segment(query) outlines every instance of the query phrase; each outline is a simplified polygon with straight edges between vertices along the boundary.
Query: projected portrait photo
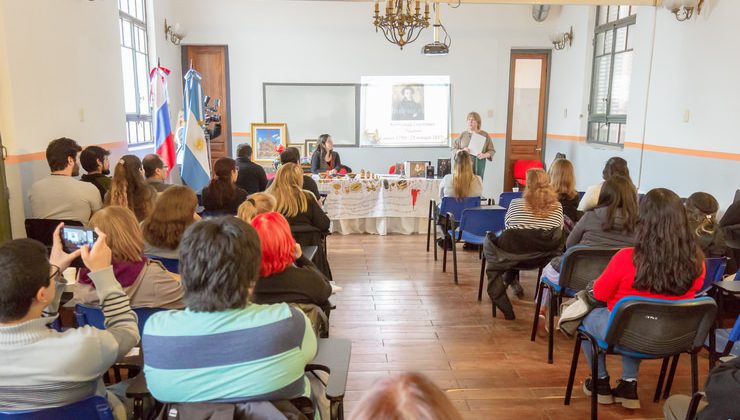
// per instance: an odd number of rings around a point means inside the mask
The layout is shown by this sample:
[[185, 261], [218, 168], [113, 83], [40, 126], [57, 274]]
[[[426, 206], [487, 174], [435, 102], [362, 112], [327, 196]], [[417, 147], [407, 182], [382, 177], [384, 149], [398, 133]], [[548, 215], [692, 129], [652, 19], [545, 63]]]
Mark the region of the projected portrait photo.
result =
[[424, 120], [424, 86], [420, 84], [404, 84], [402, 85], [393, 85], [392, 121], [415, 120]]

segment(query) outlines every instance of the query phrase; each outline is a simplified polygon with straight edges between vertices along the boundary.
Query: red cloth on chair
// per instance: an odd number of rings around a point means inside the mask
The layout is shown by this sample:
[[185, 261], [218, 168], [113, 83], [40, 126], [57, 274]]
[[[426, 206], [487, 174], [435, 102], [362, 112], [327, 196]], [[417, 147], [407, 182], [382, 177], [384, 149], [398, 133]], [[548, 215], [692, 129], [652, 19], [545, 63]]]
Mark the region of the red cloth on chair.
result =
[[517, 160], [514, 164], [513, 175], [516, 181], [522, 186], [526, 186], [526, 173], [528, 169], [535, 168], [545, 168], [542, 162], [538, 160]]
[[388, 173], [391, 174], [395, 174], [396, 165], [392, 165], [389, 169]]

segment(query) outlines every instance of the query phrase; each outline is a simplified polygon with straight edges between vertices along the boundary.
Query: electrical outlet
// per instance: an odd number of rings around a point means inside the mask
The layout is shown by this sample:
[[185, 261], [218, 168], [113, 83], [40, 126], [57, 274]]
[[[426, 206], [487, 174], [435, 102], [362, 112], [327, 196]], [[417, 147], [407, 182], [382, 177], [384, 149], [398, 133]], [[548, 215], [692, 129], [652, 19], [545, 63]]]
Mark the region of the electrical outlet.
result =
[[688, 123], [690, 120], [690, 111], [689, 109], [685, 109], [683, 113], [683, 121], [684, 123]]
[[79, 120], [81, 123], [85, 121], [85, 117], [84, 108], [80, 108], [79, 111]]

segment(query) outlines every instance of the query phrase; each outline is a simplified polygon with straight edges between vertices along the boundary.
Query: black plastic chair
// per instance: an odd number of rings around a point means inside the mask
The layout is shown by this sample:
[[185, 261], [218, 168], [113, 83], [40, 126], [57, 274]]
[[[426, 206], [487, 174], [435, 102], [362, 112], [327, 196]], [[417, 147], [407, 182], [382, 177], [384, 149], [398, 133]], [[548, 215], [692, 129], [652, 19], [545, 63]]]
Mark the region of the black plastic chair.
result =
[[[597, 339], [580, 327], [577, 332], [570, 372], [565, 395], [564, 404], [569, 406], [582, 343], [584, 339], [592, 348], [592, 378], [598, 378], [598, 353], [619, 354], [641, 359], [664, 359], [655, 396], [659, 397], [669, 357], [685, 352], [691, 354], [692, 393], [698, 392], [698, 368], [697, 353], [702, 347], [717, 313], [717, 306], [713, 299], [706, 297], [673, 301], [632, 296], [628, 296], [618, 301], [611, 312], [604, 341]], [[591, 419], [597, 419], [597, 392], [592, 392], [591, 401]]]
[[709, 336], [705, 342], [705, 346], [709, 352], [709, 366], [711, 370], [720, 358], [731, 355], [740, 357], [740, 315], [738, 315], [733, 327], [724, 329], [716, 329], [710, 332]]
[[[497, 232], [504, 229], [504, 219], [506, 210], [498, 208], [467, 208], [462, 210], [462, 215], [458, 228], [455, 217], [452, 213], [446, 213], [444, 226], [445, 238], [449, 238], [452, 247], [453, 263], [453, 271], [454, 283], [458, 285], [457, 243], [461, 241], [473, 245], [478, 245], [480, 248], [479, 257], [482, 262], [481, 267], [479, 293], [479, 301], [481, 298], [483, 281], [485, 266], [485, 260], [482, 256], [482, 247], [488, 232]], [[446, 269], [447, 247], [445, 246], [443, 253], [443, 273]]]
[[[34, 239], [44, 244], [49, 252], [53, 245], [53, 235], [56, 228], [60, 223], [64, 223], [67, 226], [84, 226], [82, 222], [74, 220], [48, 219], [31, 219], [25, 219], [24, 225], [25, 223], [26, 236], [31, 239]], [[70, 267], [78, 268], [85, 267], [81, 259], [81, 258], [76, 258], [70, 265]]]
[[557, 313], [563, 297], [574, 297], [577, 292], [585, 289], [591, 281], [597, 279], [619, 248], [597, 247], [585, 247], [577, 246], [568, 249], [561, 260], [561, 272], [558, 285], [544, 276], [540, 279], [536, 293], [536, 303], [530, 340], [535, 341], [539, 320], [539, 316], [545, 288], [550, 290], [549, 312], [547, 321], [549, 326], [548, 339], [548, 363], [552, 365], [553, 361], [554, 317]]

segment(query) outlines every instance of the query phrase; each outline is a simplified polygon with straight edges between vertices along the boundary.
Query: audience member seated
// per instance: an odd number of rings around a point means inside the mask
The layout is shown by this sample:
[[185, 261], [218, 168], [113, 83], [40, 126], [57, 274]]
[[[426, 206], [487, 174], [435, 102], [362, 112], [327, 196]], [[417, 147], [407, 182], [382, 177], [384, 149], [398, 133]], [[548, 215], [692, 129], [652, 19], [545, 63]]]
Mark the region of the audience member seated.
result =
[[[112, 266], [117, 280], [130, 299], [132, 308], [140, 307], [178, 309], [185, 307], [182, 301], [183, 291], [179, 280], [165, 269], [160, 262], [143, 257], [143, 238], [134, 214], [128, 208], [117, 206], [109, 206], [96, 213], [90, 220], [90, 225], [108, 233], [106, 241], [112, 252]], [[95, 305], [100, 303], [89, 269], [84, 268], [79, 271], [78, 283], [74, 291], [74, 299], [81, 303]]]
[[239, 218], [247, 223], [251, 224], [253, 219], [258, 215], [269, 212], [274, 211], [276, 207], [276, 200], [271, 194], [263, 192], [261, 193], [256, 193], [249, 196], [238, 208], [237, 215]]
[[[727, 208], [719, 224], [726, 238], [729, 239], [740, 240], [740, 228], [734, 228], [732, 227], [740, 225], [740, 200], [736, 201]], [[732, 259], [728, 262], [726, 272], [729, 273], [737, 272], [740, 265], [740, 249], [728, 249], [727, 254]]]
[[112, 183], [112, 188], [105, 198], [105, 204], [109, 205], [126, 207], [133, 211], [139, 223], [148, 217], [152, 210], [157, 197], [157, 191], [145, 181], [142, 163], [138, 157], [134, 155], [124, 155], [117, 163], [115, 167]]
[[449, 197], [455, 197], [460, 198], [481, 196], [482, 190], [482, 181], [481, 177], [474, 174], [472, 160], [469, 153], [464, 149], [455, 154], [453, 173], [444, 176], [440, 186], [440, 198]]
[[[670, 190], [659, 188], [648, 192], [640, 202], [636, 232], [635, 246], [618, 251], [593, 285], [593, 298], [606, 303], [606, 307], [594, 308], [583, 320], [582, 327], [597, 340], [604, 340], [611, 312], [617, 302], [624, 297], [635, 296], [671, 300], [693, 299], [702, 285], [705, 271], [703, 254], [689, 225], [685, 209], [679, 197]], [[595, 385], [599, 403], [604, 404], [620, 403], [626, 408], [636, 409], [640, 407], [637, 391], [637, 380], [640, 360], [622, 354], [622, 377], [613, 391], [610, 386], [610, 380], [605, 363], [605, 355], [601, 352], [598, 356], [598, 377]], [[584, 393], [590, 396], [594, 389], [594, 379], [589, 377], [585, 381], [583, 387]], [[586, 344], [583, 349], [590, 365], [592, 348]]]
[[[280, 153], [280, 159], [282, 165], [289, 163], [294, 163], [300, 166], [300, 152], [298, 148], [294, 147], [287, 147], [284, 151]], [[320, 195], [317, 184], [311, 176], [303, 174], [304, 181], [303, 185], [303, 189], [312, 192], [317, 199]], [[273, 180], [269, 180], [267, 186], [269, 188]]]
[[170, 184], [165, 184], [170, 169], [164, 162], [160, 156], [156, 154], [148, 154], [143, 158], [142, 163], [144, 170], [144, 174], [147, 183], [160, 193], [164, 191], [172, 185]]
[[329, 134], [323, 134], [319, 136], [317, 147], [311, 158], [311, 172], [315, 174], [322, 172], [328, 172], [331, 174], [335, 174], [339, 172], [343, 166], [339, 154], [333, 150], [333, 140]]
[[615, 175], [621, 175], [630, 178], [627, 162], [623, 158], [617, 157], [611, 157], [606, 163], [602, 173], [603, 180], [598, 184], [592, 186], [587, 189], [578, 206], [578, 210], [585, 211], [592, 209], [597, 205], [600, 194], [600, 190], [604, 181]]
[[141, 226], [144, 242], [144, 254], [169, 259], [178, 259], [178, 249], [183, 233], [191, 224], [200, 219], [196, 212], [197, 204], [197, 196], [190, 187], [174, 185], [161, 193], [149, 217], [142, 222]]
[[422, 374], [413, 372], [408, 372], [378, 379], [353, 410], [352, 415], [353, 420], [371, 420], [382, 419], [405, 420], [462, 420], [462, 417], [445, 393], [436, 386], [432, 381]]
[[714, 257], [721, 257], [725, 255], [726, 248], [724, 239], [724, 235], [717, 221], [717, 213], [719, 209], [719, 204], [713, 196], [704, 192], [696, 192], [689, 196], [685, 204], [691, 230], [695, 233], [698, 244], [707, 258]]
[[237, 149], [237, 156], [236, 163], [238, 166], [238, 175], [235, 182], [237, 187], [241, 188], [249, 195], [259, 192], [263, 192], [267, 187], [267, 178], [263, 167], [251, 161], [253, 151], [251, 145], [247, 144], [240, 144]]
[[228, 214], [236, 216], [238, 207], [247, 199], [247, 192], [235, 185], [238, 173], [236, 162], [232, 159], [227, 157], [223, 157], [216, 160], [213, 166], [213, 177], [209, 184], [202, 190], [202, 203], [207, 213], [211, 216], [224, 215]]
[[319, 247], [314, 261], [319, 269], [328, 279], [332, 279], [330, 267], [323, 248], [323, 238], [328, 232], [330, 225], [330, 220], [323, 210], [313, 194], [303, 189], [303, 173], [299, 165], [289, 163], [280, 167], [276, 175], [273, 183], [267, 191], [276, 198], [276, 204], [275, 210], [284, 215], [290, 224], [293, 235], [297, 242], [304, 246], [314, 245]]
[[576, 188], [576, 180], [573, 165], [568, 159], [556, 159], [551, 165], [548, 174], [559, 201], [563, 209], [564, 217], [564, 226], [568, 231], [572, 230], [583, 214], [578, 208], [580, 198]]
[[168, 402], [234, 402], [290, 399], [301, 396], [310, 397], [310, 384], [304, 373], [305, 365], [314, 358], [317, 350], [317, 339], [306, 316], [299, 310], [285, 304], [261, 305], [248, 302], [250, 291], [258, 276], [261, 262], [259, 237], [252, 227], [234, 216], [199, 221], [185, 231], [180, 250], [180, 266], [187, 310], [157, 312], [149, 318], [144, 329], [142, 344], [145, 360], [145, 372], [149, 390], [157, 400]]
[[[32, 410], [64, 406], [94, 395], [107, 396], [117, 419], [126, 419], [126, 410], [114, 395], [106, 392], [101, 376], [139, 341], [139, 335], [136, 316], [129, 306], [129, 300], [116, 280], [111, 264], [111, 251], [106, 244], [106, 235], [98, 229], [99, 238], [90, 251], [87, 246], [69, 255], [62, 250], [60, 225], [55, 232], [51, 254], [47, 259], [47, 248], [38, 242], [30, 239], [11, 240], [0, 245], [0, 358], [2, 365], [0, 372], [0, 411]], [[89, 327], [71, 328], [59, 333], [48, 326], [55, 320], [66, 281], [60, 274], [80, 255], [90, 274], [98, 300], [103, 303], [106, 330]]]
[[[601, 190], [597, 207], [586, 212], [567, 237], [566, 248], [577, 246], [592, 246], [620, 248], [634, 246], [634, 230], [637, 218], [637, 194], [631, 181], [623, 176], [617, 175], [604, 182]], [[543, 269], [543, 276], [555, 284], [559, 284], [561, 257], [555, 257], [550, 264]], [[549, 289], [543, 289], [543, 302], [547, 302]], [[546, 308], [542, 307], [542, 315]], [[544, 323], [540, 324], [544, 327]]]
[[301, 248], [293, 238], [287, 221], [280, 213], [274, 212], [257, 215], [251, 223], [260, 238], [262, 257], [259, 278], [255, 284], [252, 297], [253, 303], [268, 304], [284, 302], [289, 303], [302, 303], [318, 305], [328, 316], [330, 309], [329, 297], [332, 291], [329, 281], [316, 267], [309, 259], [302, 255]]
[[720, 222], [720, 226], [724, 228], [725, 227], [735, 225], [740, 225], [740, 201], [736, 201], [727, 208]]
[[[705, 395], [704, 400], [699, 403], [696, 420], [734, 419], [740, 418], [740, 405], [737, 400], [740, 389], [740, 356], [719, 365], [710, 371], [704, 391]], [[666, 420], [685, 420], [692, 396], [680, 395], [672, 395], [666, 400], [663, 409]]]
[[80, 181], [92, 183], [99, 191], [103, 201], [106, 193], [111, 189], [111, 179], [108, 175], [110, 174], [109, 163], [109, 151], [98, 146], [88, 146], [81, 151], [80, 158], [80, 163], [87, 173], [81, 176]]
[[32, 218], [66, 220], [73, 220], [87, 224], [93, 212], [103, 207], [99, 192], [94, 185], [72, 178], [79, 175], [79, 166], [77, 157], [82, 148], [74, 140], [67, 138], [60, 138], [50, 142], [46, 150], [46, 159], [52, 174], [35, 182], [30, 189], [29, 196]]
[[522, 198], [513, 199], [505, 215], [505, 229], [498, 238], [493, 233], [487, 235], [483, 251], [487, 261], [486, 270], [488, 281], [487, 290], [495, 308], [500, 309], [508, 321], [516, 318], [513, 309], [505, 290], [510, 284], [514, 292], [519, 298], [523, 297], [523, 290], [518, 280], [518, 271], [515, 267], [529, 263], [539, 262], [547, 257], [542, 266], [563, 248], [563, 214], [561, 205], [545, 171], [539, 168], [531, 168], [526, 173], [526, 188]]

